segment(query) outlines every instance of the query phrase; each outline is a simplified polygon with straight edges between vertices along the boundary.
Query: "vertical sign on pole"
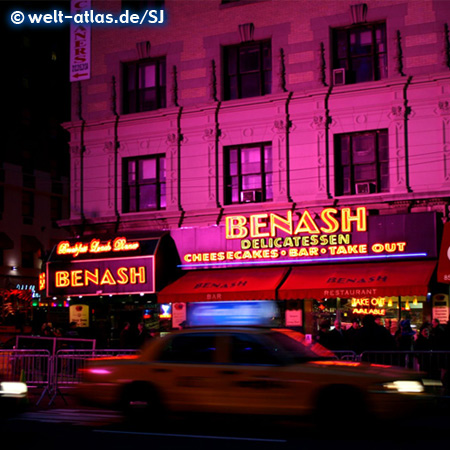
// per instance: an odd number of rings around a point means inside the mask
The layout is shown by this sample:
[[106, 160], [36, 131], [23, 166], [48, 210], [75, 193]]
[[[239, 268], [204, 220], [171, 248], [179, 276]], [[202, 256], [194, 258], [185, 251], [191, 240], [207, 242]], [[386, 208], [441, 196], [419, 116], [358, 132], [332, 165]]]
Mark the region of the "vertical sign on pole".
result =
[[[70, 26], [70, 81], [72, 82], [86, 80], [90, 78], [91, 74], [91, 30], [90, 25], [83, 23], [76, 23], [73, 19]], [[74, 18], [76, 14], [80, 14], [91, 9], [91, 0], [71, 0], [71, 14]]]

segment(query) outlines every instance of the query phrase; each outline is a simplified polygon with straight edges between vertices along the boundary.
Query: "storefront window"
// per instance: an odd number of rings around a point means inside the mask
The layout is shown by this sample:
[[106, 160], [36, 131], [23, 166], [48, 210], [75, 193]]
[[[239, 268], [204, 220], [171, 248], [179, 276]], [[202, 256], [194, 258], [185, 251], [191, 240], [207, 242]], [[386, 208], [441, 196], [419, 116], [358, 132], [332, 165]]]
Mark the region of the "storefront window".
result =
[[414, 331], [419, 330], [423, 323], [430, 322], [431, 312], [428, 305], [426, 296], [405, 296], [401, 297], [393, 296], [389, 297], [368, 298], [332, 299], [313, 300], [313, 324], [314, 330], [318, 333], [321, 327], [326, 327], [333, 328], [335, 320], [339, 320], [343, 325], [344, 329], [350, 328], [353, 320], [357, 319], [362, 323], [365, 316], [370, 314], [375, 318], [378, 323], [388, 329], [393, 336], [397, 330], [400, 321], [404, 319], [409, 320]]

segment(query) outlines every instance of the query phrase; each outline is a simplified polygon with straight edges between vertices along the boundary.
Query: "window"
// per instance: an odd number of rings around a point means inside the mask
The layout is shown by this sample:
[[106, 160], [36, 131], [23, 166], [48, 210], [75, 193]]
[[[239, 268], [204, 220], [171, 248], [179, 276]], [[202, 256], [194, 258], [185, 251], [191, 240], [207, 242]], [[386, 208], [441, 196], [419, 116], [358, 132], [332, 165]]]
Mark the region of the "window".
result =
[[26, 224], [31, 224], [33, 223], [34, 211], [34, 193], [31, 191], [23, 190], [22, 193], [22, 209], [23, 223]]
[[150, 157], [128, 159], [124, 160], [124, 185], [123, 208], [124, 212], [133, 212], [159, 210], [166, 207], [166, 185], [165, 162], [165, 157], [161, 155]]
[[336, 185], [336, 195], [343, 195], [366, 194], [384, 192], [388, 192], [389, 188], [389, 167], [388, 130], [377, 130], [377, 131], [349, 134], [338, 135], [335, 137]]
[[272, 73], [271, 44], [267, 41], [262, 42], [253, 42], [224, 48], [224, 98], [226, 100], [259, 96], [271, 93], [271, 77]]
[[122, 10], [129, 10], [133, 12], [140, 12], [145, 10], [158, 9], [162, 9], [164, 6], [164, 0], [122, 0]]
[[52, 195], [50, 199], [50, 216], [52, 223], [52, 225], [56, 227], [57, 225], [57, 221], [62, 219], [63, 217], [63, 205], [62, 198], [58, 196]]
[[334, 30], [334, 44], [333, 53], [334, 57], [333, 66], [334, 69], [345, 68], [345, 83], [356, 83], [383, 79], [387, 77], [387, 58], [386, 27], [384, 23], [377, 24], [367, 24], [366, 25]]
[[227, 204], [246, 203], [269, 201], [273, 199], [272, 176], [272, 145], [269, 143], [244, 146], [231, 147], [225, 149], [226, 190], [225, 195]]
[[275, 357], [271, 350], [259, 342], [255, 341], [253, 337], [242, 334], [237, 335], [233, 335], [231, 339], [231, 358], [230, 356], [231, 363], [246, 365], [280, 365], [280, 361]]
[[215, 361], [217, 352], [214, 334], [205, 333], [203, 334], [192, 334], [175, 336], [171, 339], [163, 350], [158, 360], [166, 362], [183, 363], [205, 363], [210, 364]]
[[155, 110], [166, 106], [166, 69], [165, 58], [155, 59], [129, 63], [124, 66], [124, 113], [132, 113]]
[[34, 252], [28, 251], [22, 251], [22, 262], [21, 266], [24, 268], [34, 268]]

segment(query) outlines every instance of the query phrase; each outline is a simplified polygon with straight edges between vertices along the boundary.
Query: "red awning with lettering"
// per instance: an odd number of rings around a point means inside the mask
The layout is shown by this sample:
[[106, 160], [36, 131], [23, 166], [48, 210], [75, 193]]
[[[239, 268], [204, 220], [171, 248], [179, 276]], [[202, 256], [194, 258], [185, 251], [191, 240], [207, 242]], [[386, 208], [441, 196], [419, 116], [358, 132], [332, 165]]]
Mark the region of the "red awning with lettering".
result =
[[402, 296], [427, 295], [430, 279], [436, 266], [436, 261], [406, 261], [404, 262], [372, 263], [294, 267], [278, 292], [278, 299], [283, 300], [292, 299], [313, 298], [317, 299], [328, 298], [355, 298], [390, 296]]
[[193, 271], [186, 274], [160, 291], [158, 295], [158, 303], [189, 302], [216, 301], [249, 300], [275, 300], [277, 289], [287, 274], [288, 268], [282, 267], [276, 268], [240, 269]]

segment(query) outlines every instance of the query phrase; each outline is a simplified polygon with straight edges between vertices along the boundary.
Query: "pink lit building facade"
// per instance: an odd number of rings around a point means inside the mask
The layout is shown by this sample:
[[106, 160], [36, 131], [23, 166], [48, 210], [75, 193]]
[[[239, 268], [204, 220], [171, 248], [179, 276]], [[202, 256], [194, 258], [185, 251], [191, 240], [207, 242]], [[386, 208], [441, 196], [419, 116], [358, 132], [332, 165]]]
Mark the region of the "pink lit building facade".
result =
[[[371, 312], [393, 320], [408, 317], [418, 326], [438, 312], [433, 301], [446, 308], [448, 285], [437, 281], [436, 270], [443, 229], [449, 217], [450, 179], [450, 8], [446, 1], [369, 1], [359, 4], [349, 1], [262, 0], [258, 1], [193, 1], [165, 0], [166, 24], [156, 26], [92, 27], [91, 79], [72, 84], [72, 121], [64, 125], [71, 135], [71, 218], [61, 224], [81, 240], [114, 236], [151, 236], [165, 232], [173, 238], [181, 261], [174, 265], [173, 280], [182, 275], [180, 280], [153, 293], [152, 302], [173, 303], [226, 300], [279, 300], [282, 320], [313, 334], [322, 318], [349, 320], [355, 315]], [[245, 293], [237, 279], [220, 282], [231, 275], [250, 277], [242, 285], [270, 279], [273, 284]], [[122, 1], [92, 1], [93, 9], [120, 14]], [[206, 286], [198, 298], [189, 289], [189, 277], [200, 277]], [[342, 284], [328, 288], [330, 274]], [[347, 231], [342, 227], [343, 210], [349, 219]], [[387, 274], [399, 278], [386, 288]], [[138, 8], [153, 2], [130, 2]], [[404, 281], [398, 281], [406, 273], [415, 274]], [[322, 283], [317, 275], [326, 266]], [[357, 223], [358, 213], [366, 217]], [[361, 266], [368, 269], [356, 275]]]

